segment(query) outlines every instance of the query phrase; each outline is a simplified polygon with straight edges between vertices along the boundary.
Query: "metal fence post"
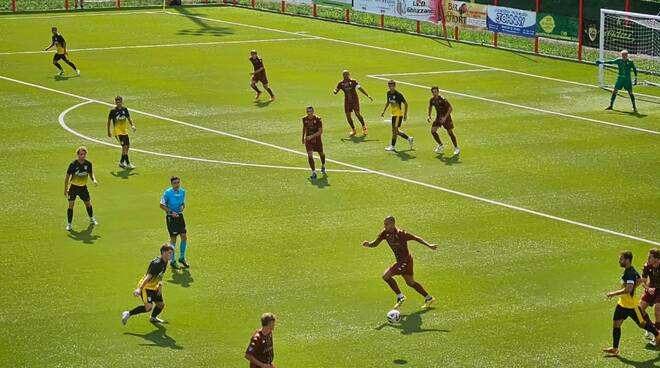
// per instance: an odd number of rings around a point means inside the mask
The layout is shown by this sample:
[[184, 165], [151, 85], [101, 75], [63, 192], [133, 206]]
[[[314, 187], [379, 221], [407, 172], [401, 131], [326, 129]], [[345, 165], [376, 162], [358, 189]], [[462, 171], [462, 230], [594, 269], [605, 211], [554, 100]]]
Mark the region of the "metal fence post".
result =
[[[493, 41], [493, 45], [496, 49], [498, 46], [498, 33], [496, 32], [494, 32]], [[494, 0], [494, 5], [497, 6], [499, 5], [499, 0]]]
[[[538, 55], [539, 39], [538, 34], [535, 32], [534, 48], [534, 52]], [[536, 14], [538, 20], [538, 15], [540, 11], [540, 0], [536, 0]]]
[[[578, 61], [582, 62], [583, 34], [583, 0], [579, 0], [579, 24], [578, 29], [579, 27], [578, 42]], [[598, 36], [603, 37], [603, 34]]]

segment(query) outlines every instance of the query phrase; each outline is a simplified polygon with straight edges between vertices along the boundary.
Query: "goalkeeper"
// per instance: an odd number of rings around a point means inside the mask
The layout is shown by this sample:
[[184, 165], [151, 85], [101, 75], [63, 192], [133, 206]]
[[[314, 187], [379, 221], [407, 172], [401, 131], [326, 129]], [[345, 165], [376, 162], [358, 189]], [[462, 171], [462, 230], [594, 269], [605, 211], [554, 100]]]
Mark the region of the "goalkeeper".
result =
[[[618, 66], [618, 75], [613, 92], [612, 92], [610, 104], [606, 110], [612, 110], [615, 99], [619, 90], [624, 89], [628, 92], [633, 107], [633, 111], [637, 114], [637, 110], [633, 93], [632, 86], [637, 84], [637, 70], [632, 60], [628, 59], [628, 50], [622, 50], [620, 53], [621, 57], [613, 60], [605, 61], [598, 60], [597, 65], [608, 64], [614, 64]], [[635, 76], [631, 81], [631, 69]]]

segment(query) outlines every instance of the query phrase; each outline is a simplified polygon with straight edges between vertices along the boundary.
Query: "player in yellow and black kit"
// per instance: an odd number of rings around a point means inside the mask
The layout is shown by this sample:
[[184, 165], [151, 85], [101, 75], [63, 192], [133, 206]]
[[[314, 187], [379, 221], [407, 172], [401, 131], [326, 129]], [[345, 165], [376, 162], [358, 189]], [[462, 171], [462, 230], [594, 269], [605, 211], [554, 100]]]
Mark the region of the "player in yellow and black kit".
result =
[[96, 185], [98, 184], [93, 172], [92, 163], [86, 160], [87, 148], [82, 146], [77, 149], [77, 159], [70, 163], [65, 177], [64, 186], [64, 194], [68, 201], [67, 218], [68, 222], [66, 228], [67, 232], [72, 230], [73, 211], [76, 197], [79, 197], [85, 204], [91, 225], [99, 224], [93, 216], [93, 209], [90, 201], [90, 197], [87, 186], [87, 179], [91, 178], [92, 182]]
[[144, 304], [122, 313], [121, 322], [125, 325], [131, 316], [152, 311], [150, 319], [151, 323], [163, 323], [167, 322], [157, 317], [165, 306], [162, 294], [162, 280], [167, 268], [167, 264], [171, 260], [173, 251], [169, 244], [165, 244], [160, 247], [160, 255], [152, 260], [149, 265], [146, 273], [138, 283], [138, 288], [134, 290], [133, 295], [137, 297], [141, 297]]
[[396, 90], [396, 84], [394, 80], [390, 80], [388, 83], [389, 90], [387, 93], [387, 100], [383, 111], [380, 117], [383, 117], [388, 107], [391, 107], [392, 121], [392, 136], [391, 145], [385, 148], [386, 151], [395, 151], [395, 147], [397, 136], [399, 136], [407, 140], [412, 150], [413, 146], [413, 137], [410, 137], [400, 130], [400, 128], [404, 120], [407, 120], [408, 104], [404, 97], [400, 92]]
[[619, 296], [618, 302], [613, 317], [613, 346], [603, 351], [611, 355], [618, 355], [619, 351], [619, 343], [621, 335], [621, 324], [628, 318], [632, 319], [642, 328], [654, 335], [655, 339], [652, 343], [655, 347], [660, 341], [660, 334], [646, 313], [639, 308], [639, 301], [637, 296], [635, 296], [635, 289], [641, 282], [640, 275], [632, 265], [633, 254], [629, 251], [623, 251], [619, 257], [619, 265], [625, 269], [621, 280], [622, 285], [622, 289], [607, 293], [608, 298]]
[[63, 60], [72, 68], [73, 68], [77, 75], [80, 76], [80, 72], [74, 64], [67, 58], [66, 42], [61, 34], [59, 34], [57, 27], [52, 27], [51, 30], [53, 35], [51, 45], [46, 48], [45, 52], [54, 46], [56, 46], [56, 53], [53, 57], [53, 63], [60, 71], [59, 75], [61, 76], [64, 75], [64, 71], [60, 64], [59, 65], [59, 60]]
[[[122, 153], [119, 164], [119, 167], [123, 168], [134, 169], [134, 165], [130, 163], [128, 155], [130, 144], [129, 135], [128, 137], [127, 120], [130, 124], [132, 129], [135, 133], [136, 128], [130, 116], [128, 109], [123, 106], [123, 97], [118, 95], [115, 99], [116, 107], [110, 110], [107, 123], [107, 131], [108, 137], [112, 137], [114, 135], [120, 143], [122, 147]], [[113, 125], [113, 132], [111, 132], [111, 121]]]

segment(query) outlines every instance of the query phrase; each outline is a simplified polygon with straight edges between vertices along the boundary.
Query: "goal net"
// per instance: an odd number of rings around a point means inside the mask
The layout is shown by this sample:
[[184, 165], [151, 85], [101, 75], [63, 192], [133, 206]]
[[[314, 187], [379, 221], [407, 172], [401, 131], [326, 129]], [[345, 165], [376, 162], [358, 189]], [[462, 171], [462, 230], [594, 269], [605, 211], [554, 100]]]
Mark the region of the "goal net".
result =
[[[611, 60], [617, 58], [621, 50], [628, 50], [630, 59], [634, 62], [638, 72], [638, 84], [656, 86], [660, 87], [660, 16], [601, 9], [600, 16], [600, 35], [599, 60]], [[605, 65], [600, 65], [598, 74], [600, 86], [613, 86], [617, 76], [617, 66]]]

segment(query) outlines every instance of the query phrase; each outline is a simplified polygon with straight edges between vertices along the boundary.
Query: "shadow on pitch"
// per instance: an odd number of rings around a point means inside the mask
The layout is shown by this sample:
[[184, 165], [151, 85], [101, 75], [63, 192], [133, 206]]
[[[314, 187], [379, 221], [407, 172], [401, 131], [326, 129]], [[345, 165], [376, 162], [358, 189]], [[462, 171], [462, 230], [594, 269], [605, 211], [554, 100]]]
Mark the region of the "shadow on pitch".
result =
[[58, 74], [54, 76], [54, 80], [57, 82], [58, 81], [65, 81], [75, 77], [76, 78], [78, 77], [76, 76], [72, 76], [60, 75]]
[[400, 323], [396, 324], [384, 323], [374, 329], [381, 330], [386, 327], [391, 328], [399, 329], [402, 334], [406, 335], [410, 335], [415, 333], [428, 332], [442, 332], [449, 333], [451, 330], [441, 329], [431, 329], [423, 328], [422, 325], [423, 324], [422, 315], [434, 309], [435, 308], [429, 308], [417, 311], [411, 314], [407, 315], [401, 315], [401, 319]]
[[230, 35], [234, 33], [231, 28], [219, 26], [217, 22], [212, 25], [198, 15], [190, 12], [186, 7], [180, 6], [171, 7], [181, 14], [186, 16], [186, 18], [190, 20], [198, 26], [198, 29], [182, 29], [177, 32], [178, 35], [197, 36], [223, 36]]
[[254, 103], [255, 106], [259, 108], [264, 108], [269, 106], [272, 102], [271, 100], [261, 101], [263, 100], [255, 100]]
[[448, 166], [451, 166], [455, 164], [460, 164], [460, 155], [456, 155], [446, 156], [442, 153], [441, 153], [437, 155], [438, 159]]
[[638, 112], [630, 111], [626, 111], [622, 110], [612, 109], [611, 112], [616, 113], [620, 115], [626, 115], [635, 117], [640, 118], [644, 118], [648, 116], [646, 114], [642, 114]]
[[167, 282], [174, 284], [179, 285], [185, 288], [190, 287], [194, 280], [188, 269], [172, 269], [171, 273], [172, 279]]
[[149, 343], [139, 344], [142, 346], [148, 346], [157, 347], [168, 348], [176, 350], [180, 350], [184, 347], [177, 345], [175, 340], [171, 336], [167, 335], [167, 330], [164, 325], [158, 324], [153, 324], [157, 329], [145, 334], [140, 334], [125, 332], [124, 335], [136, 336], [148, 341]]
[[73, 240], [80, 241], [85, 244], [92, 244], [102, 236], [93, 234], [92, 233], [95, 225], [89, 224], [85, 230], [80, 231], [72, 230], [66, 235]]
[[[656, 358], [644, 361], [634, 361], [621, 356], [607, 356], [605, 357], [611, 359], [615, 358], [622, 363], [636, 368], [655, 368], [659, 366], [656, 363], [660, 362], [660, 356], [656, 357]], [[656, 350], [655, 348], [649, 345], [646, 349], [649, 350]]]
[[402, 161], [408, 161], [416, 158], [416, 156], [410, 155], [409, 151], [410, 152], [414, 151], [412, 149], [408, 149], [406, 150], [399, 150], [395, 151], [397, 157]]
[[328, 175], [324, 174], [315, 179], [308, 178], [308, 181], [313, 185], [320, 189], [330, 186], [330, 184], [328, 181]]
[[129, 177], [137, 175], [139, 175], [139, 174], [130, 169], [125, 169], [123, 170], [114, 172], [110, 172], [110, 174], [114, 177], [124, 179], [129, 179]]
[[375, 141], [380, 141], [377, 139], [367, 139], [367, 136], [361, 135], [363, 136], [354, 136], [347, 138], [343, 138], [339, 139], [343, 142], [346, 142], [359, 143]]

